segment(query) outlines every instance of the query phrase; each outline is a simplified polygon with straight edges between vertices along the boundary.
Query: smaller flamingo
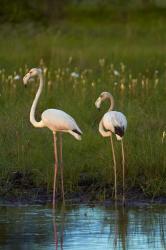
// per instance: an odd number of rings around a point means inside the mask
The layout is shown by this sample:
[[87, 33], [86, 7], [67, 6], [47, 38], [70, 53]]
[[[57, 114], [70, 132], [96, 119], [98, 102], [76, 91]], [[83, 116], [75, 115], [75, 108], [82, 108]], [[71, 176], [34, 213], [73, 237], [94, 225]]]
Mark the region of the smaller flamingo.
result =
[[124, 191], [124, 184], [125, 168], [124, 164], [125, 164], [124, 152], [123, 141], [122, 139], [124, 135], [125, 131], [127, 127], [127, 120], [124, 114], [120, 112], [116, 111], [113, 111], [114, 105], [114, 99], [112, 95], [108, 92], [102, 92], [98, 98], [95, 103], [95, 106], [99, 109], [101, 105], [101, 104], [104, 100], [109, 99], [110, 101], [110, 107], [108, 111], [104, 115], [99, 124], [99, 130], [100, 134], [104, 137], [110, 137], [111, 139], [111, 143], [113, 156], [114, 168], [114, 180], [115, 196], [115, 200], [117, 200], [117, 175], [115, 154], [114, 149], [112, 137], [112, 133], [115, 134], [116, 138], [121, 141], [122, 154], [122, 158], [123, 178], [123, 203], [125, 202]]
[[[30, 121], [34, 127], [41, 128], [46, 127], [50, 129], [53, 133], [54, 151], [55, 162], [54, 169], [54, 174], [53, 195], [53, 208], [55, 208], [55, 196], [56, 180], [58, 167], [58, 163], [56, 137], [56, 133], [60, 131], [60, 134], [64, 132], [69, 133], [74, 136], [76, 140], [81, 140], [82, 131], [81, 131], [76, 122], [70, 115], [61, 110], [55, 109], [48, 109], [43, 112], [41, 116], [41, 120], [40, 121], [36, 121], [35, 116], [35, 112], [37, 104], [43, 88], [44, 82], [42, 71], [41, 69], [37, 68], [33, 68], [25, 75], [23, 79], [24, 85], [27, 85], [29, 79], [33, 78], [37, 76], [40, 80], [39, 87], [32, 105], [30, 112]], [[62, 150], [62, 135], [60, 135], [60, 149], [61, 171], [61, 178], [62, 190], [63, 200], [64, 202], [64, 197], [63, 176], [63, 171]]]

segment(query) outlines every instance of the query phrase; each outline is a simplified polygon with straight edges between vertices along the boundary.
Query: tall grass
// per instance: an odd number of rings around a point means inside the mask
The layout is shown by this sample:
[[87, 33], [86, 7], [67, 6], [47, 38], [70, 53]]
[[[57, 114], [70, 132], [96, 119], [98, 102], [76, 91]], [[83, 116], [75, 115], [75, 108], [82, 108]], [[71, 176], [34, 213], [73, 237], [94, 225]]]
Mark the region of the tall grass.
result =
[[[130, 21], [125, 24], [117, 23], [105, 23], [104, 27], [99, 23], [81, 23], [77, 26], [74, 22], [62, 23], [55, 27], [45, 28], [32, 25], [19, 26], [14, 30], [9, 27], [0, 27], [5, 39], [0, 39], [0, 59], [1, 63], [0, 78], [0, 151], [1, 166], [0, 176], [2, 183], [7, 182], [11, 173], [18, 171], [25, 173], [32, 173], [35, 186], [46, 186], [49, 190], [52, 184], [53, 170], [53, 152], [52, 133], [46, 129], [34, 129], [29, 121], [29, 112], [38, 84], [37, 82], [32, 82], [27, 90], [23, 89], [22, 78], [29, 68], [39, 66], [43, 68], [45, 80], [45, 86], [37, 110], [37, 118], [40, 119], [41, 112], [50, 107], [61, 109], [71, 114], [75, 119], [84, 133], [82, 141], [77, 143], [70, 135], [63, 134], [64, 145], [65, 181], [65, 190], [73, 191], [78, 189], [80, 185], [90, 185], [92, 189], [98, 188], [103, 194], [106, 187], [112, 193], [113, 181], [113, 165], [110, 141], [101, 137], [98, 131], [98, 124], [102, 116], [108, 108], [108, 104], [104, 103], [100, 113], [95, 109], [94, 102], [102, 90], [110, 91], [115, 99], [115, 109], [124, 113], [128, 121], [128, 127], [124, 140], [126, 159], [126, 192], [136, 188], [141, 189], [148, 196], [164, 195], [166, 188], [165, 180], [166, 174], [166, 142], [163, 136], [166, 129], [165, 122], [166, 65], [165, 64], [166, 56], [164, 43], [166, 39], [165, 26], [161, 20], [156, 20], [156, 28], [148, 19], [148, 25], [142, 26], [142, 21], [135, 22]], [[118, 164], [118, 187], [121, 191], [122, 177], [120, 143], [115, 141], [116, 153]], [[78, 77], [73, 76], [72, 72], [78, 73]]]

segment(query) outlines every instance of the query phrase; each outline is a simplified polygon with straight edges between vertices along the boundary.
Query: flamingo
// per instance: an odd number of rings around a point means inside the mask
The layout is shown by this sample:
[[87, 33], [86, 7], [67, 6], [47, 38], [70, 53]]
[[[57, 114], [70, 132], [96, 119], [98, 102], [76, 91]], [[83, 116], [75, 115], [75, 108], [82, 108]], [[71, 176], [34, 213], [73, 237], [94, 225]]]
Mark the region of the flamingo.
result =
[[58, 168], [57, 144], [57, 138], [56, 136], [57, 132], [60, 132], [60, 148], [61, 168], [61, 181], [62, 189], [63, 200], [64, 202], [64, 197], [63, 176], [63, 171], [62, 150], [62, 137], [61, 133], [64, 132], [71, 134], [75, 139], [80, 140], [81, 140], [82, 131], [81, 131], [76, 122], [70, 115], [61, 110], [55, 109], [48, 109], [44, 111], [41, 115], [41, 119], [40, 121], [36, 121], [35, 116], [36, 107], [43, 88], [44, 82], [42, 71], [40, 68], [33, 68], [24, 76], [23, 81], [24, 85], [26, 86], [28, 82], [31, 78], [38, 77], [40, 81], [39, 86], [30, 111], [30, 121], [34, 127], [38, 128], [42, 128], [46, 127], [51, 130], [53, 134], [54, 154], [54, 160], [55, 158], [54, 167], [54, 172], [53, 193], [53, 208], [55, 208], [55, 196], [56, 180]]
[[125, 202], [124, 191], [124, 184], [125, 166], [124, 149], [123, 142], [123, 138], [125, 131], [127, 127], [127, 120], [124, 114], [120, 112], [116, 111], [113, 111], [114, 105], [114, 99], [112, 95], [108, 92], [102, 92], [98, 98], [95, 103], [95, 106], [99, 109], [101, 105], [101, 104], [104, 100], [109, 99], [110, 101], [110, 106], [109, 110], [105, 113], [101, 120], [99, 124], [99, 130], [100, 134], [104, 137], [110, 137], [113, 157], [114, 167], [114, 180], [115, 196], [115, 200], [117, 200], [117, 183], [116, 166], [116, 162], [114, 149], [112, 135], [114, 133], [118, 141], [121, 141], [122, 158], [123, 178], [123, 203]]

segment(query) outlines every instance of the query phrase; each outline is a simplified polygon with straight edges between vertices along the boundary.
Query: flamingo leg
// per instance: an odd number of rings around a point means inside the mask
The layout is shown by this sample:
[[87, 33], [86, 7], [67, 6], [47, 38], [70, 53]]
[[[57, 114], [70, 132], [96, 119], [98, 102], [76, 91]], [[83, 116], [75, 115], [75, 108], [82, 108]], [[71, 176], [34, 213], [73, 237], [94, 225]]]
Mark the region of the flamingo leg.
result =
[[54, 175], [53, 190], [53, 210], [55, 207], [55, 196], [56, 182], [58, 167], [58, 162], [57, 149], [57, 145], [56, 140], [57, 142], [56, 132], [53, 132], [53, 136], [54, 148], [54, 162], [55, 160], [54, 165]]
[[123, 178], [123, 206], [125, 203], [125, 193], [124, 195], [125, 191], [125, 162], [124, 151], [123, 140], [121, 140], [122, 155], [122, 164]]
[[115, 154], [113, 142], [112, 135], [112, 133], [110, 137], [111, 137], [111, 143], [112, 149], [113, 159], [114, 167], [113, 165], [114, 171], [114, 182], [115, 196], [115, 202], [117, 199], [117, 176], [116, 163]]
[[63, 204], [65, 202], [64, 193], [64, 183], [63, 172], [64, 168], [63, 161], [63, 150], [62, 152], [63, 148], [62, 137], [62, 133], [60, 133], [60, 164], [61, 178], [61, 188], [62, 194]]

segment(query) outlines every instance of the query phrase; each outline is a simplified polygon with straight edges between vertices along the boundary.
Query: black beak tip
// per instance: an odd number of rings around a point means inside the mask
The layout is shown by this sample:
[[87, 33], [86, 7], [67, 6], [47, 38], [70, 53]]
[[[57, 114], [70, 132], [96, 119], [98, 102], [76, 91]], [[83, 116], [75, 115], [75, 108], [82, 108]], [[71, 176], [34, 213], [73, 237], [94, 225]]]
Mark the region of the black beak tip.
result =
[[27, 88], [27, 84], [24, 84], [24, 87]]

